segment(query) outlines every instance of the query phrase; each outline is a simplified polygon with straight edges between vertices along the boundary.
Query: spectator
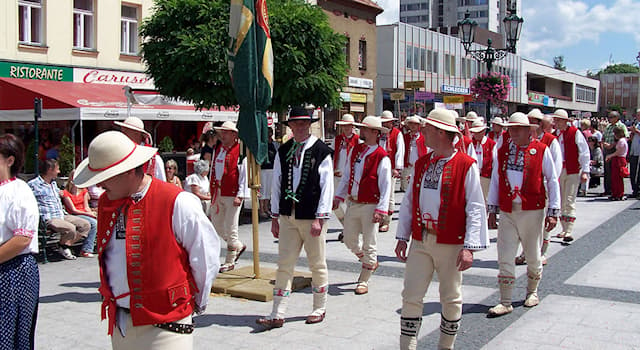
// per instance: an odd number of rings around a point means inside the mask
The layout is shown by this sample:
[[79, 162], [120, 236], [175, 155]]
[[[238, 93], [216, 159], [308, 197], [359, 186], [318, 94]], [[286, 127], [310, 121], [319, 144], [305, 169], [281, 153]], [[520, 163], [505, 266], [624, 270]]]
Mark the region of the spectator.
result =
[[203, 136], [204, 145], [201, 150], [200, 159], [204, 160], [211, 161], [212, 155], [217, 142], [217, 136], [214, 130], [208, 130]]
[[86, 258], [94, 258], [94, 252], [95, 242], [97, 231], [97, 220], [96, 213], [91, 210], [89, 204], [90, 195], [87, 189], [78, 189], [73, 182], [74, 172], [73, 170], [70, 174], [64, 190], [62, 192], [62, 201], [68, 214], [74, 215], [89, 222], [91, 227], [87, 237], [83, 244], [80, 252], [80, 256]]
[[32, 238], [37, 234], [38, 220], [38, 206], [36, 200], [26, 184], [16, 177], [24, 162], [24, 146], [18, 138], [11, 134], [0, 135], [0, 300], [1, 307], [0, 312], [0, 349], [34, 349], [34, 334], [37, 316], [39, 289], [39, 271], [34, 255], [38, 253], [38, 240]]
[[590, 131], [592, 135], [596, 137], [598, 144], [598, 146], [600, 146], [600, 142], [602, 142], [602, 133], [599, 129], [600, 122], [596, 119], [592, 119], [590, 123]]
[[185, 191], [192, 193], [201, 200], [202, 205], [204, 212], [208, 214], [208, 210], [210, 205], [211, 195], [209, 191], [210, 187], [210, 182], [207, 176], [209, 171], [209, 162], [205, 160], [200, 160], [194, 164], [194, 174], [189, 175], [185, 180], [184, 186]]
[[174, 159], [170, 159], [166, 162], [165, 166], [165, 170], [166, 174], [167, 182], [171, 183], [177, 186], [178, 187], [182, 188], [182, 184], [180, 179], [176, 174], [178, 170], [178, 166], [175, 160]]
[[96, 185], [92, 185], [87, 188], [88, 192], [90, 196], [89, 204], [89, 208], [97, 210], [98, 205], [98, 201], [100, 197], [104, 191], [105, 190]]
[[592, 136], [587, 139], [589, 145], [590, 151], [590, 175], [589, 188], [594, 188], [600, 186], [600, 179], [604, 173], [604, 160], [602, 150], [599, 142], [596, 136]]
[[583, 135], [585, 138], [586, 139], [591, 136], [592, 136], [592, 133], [590, 127], [591, 127], [591, 123], [589, 119], [582, 119], [580, 122], [580, 130], [582, 131]]
[[[603, 134], [603, 140], [602, 144], [605, 157], [615, 152], [616, 152], [616, 141], [614, 133], [614, 128], [618, 126], [623, 129], [624, 137], [628, 137], [629, 134], [625, 125], [620, 120], [620, 114], [616, 111], [610, 111], [607, 116], [609, 124], [607, 125]], [[605, 162], [604, 177], [604, 184], [605, 190], [603, 196], [611, 195], [611, 177], [612, 171], [611, 166], [612, 162]]]
[[635, 198], [640, 198], [640, 173], [639, 169], [640, 147], [640, 108], [636, 111], [635, 118], [636, 118], [630, 129], [631, 144], [629, 152], [630, 168], [630, 179], [633, 192], [631, 196]]
[[613, 130], [615, 139], [615, 151], [605, 157], [605, 162], [610, 162], [611, 176], [611, 196], [609, 199], [614, 201], [621, 200], [626, 200], [624, 193], [624, 186], [623, 179], [628, 173], [624, 174], [629, 170], [626, 169], [627, 165], [626, 157], [628, 151], [628, 147], [623, 128], [617, 125]]
[[79, 241], [88, 235], [91, 226], [89, 222], [81, 218], [71, 215], [65, 215], [60, 198], [60, 191], [54, 181], [60, 172], [58, 161], [51, 159], [39, 162], [39, 168], [40, 176], [31, 180], [28, 184], [35, 196], [38, 203], [41, 221], [51, 230], [61, 234], [58, 251], [65, 259], [72, 260], [77, 259], [70, 250], [69, 246]]

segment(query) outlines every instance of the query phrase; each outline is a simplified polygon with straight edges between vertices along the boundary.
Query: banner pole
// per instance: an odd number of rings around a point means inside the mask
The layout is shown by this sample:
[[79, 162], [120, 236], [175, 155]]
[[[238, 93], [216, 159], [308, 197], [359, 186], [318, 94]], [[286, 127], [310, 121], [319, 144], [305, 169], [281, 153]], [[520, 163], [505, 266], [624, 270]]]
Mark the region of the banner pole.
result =
[[253, 256], [253, 266], [254, 274], [256, 279], [260, 279], [259, 240], [259, 216], [258, 212], [259, 208], [258, 197], [258, 192], [261, 186], [260, 183], [260, 166], [256, 163], [254, 155], [249, 150], [247, 159], [248, 163], [248, 170], [251, 192], [252, 210]]

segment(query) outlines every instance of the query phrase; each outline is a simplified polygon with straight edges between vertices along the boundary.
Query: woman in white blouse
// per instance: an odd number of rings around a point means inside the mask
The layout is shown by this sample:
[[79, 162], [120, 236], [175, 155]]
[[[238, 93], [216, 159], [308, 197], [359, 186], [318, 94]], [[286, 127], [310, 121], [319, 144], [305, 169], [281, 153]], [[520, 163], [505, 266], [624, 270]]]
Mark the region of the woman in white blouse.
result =
[[16, 177], [24, 162], [24, 146], [20, 140], [11, 134], [0, 135], [0, 300], [2, 300], [2, 317], [0, 321], [0, 349], [33, 349], [34, 332], [38, 305], [39, 287], [39, 271], [34, 255], [38, 253], [37, 229], [39, 217], [38, 206], [34, 195], [26, 183]]
[[210, 189], [210, 182], [207, 176], [209, 171], [209, 162], [205, 160], [199, 160], [194, 165], [194, 173], [187, 177], [184, 182], [184, 187], [185, 191], [192, 193], [201, 200], [205, 212], [207, 215], [211, 200]]

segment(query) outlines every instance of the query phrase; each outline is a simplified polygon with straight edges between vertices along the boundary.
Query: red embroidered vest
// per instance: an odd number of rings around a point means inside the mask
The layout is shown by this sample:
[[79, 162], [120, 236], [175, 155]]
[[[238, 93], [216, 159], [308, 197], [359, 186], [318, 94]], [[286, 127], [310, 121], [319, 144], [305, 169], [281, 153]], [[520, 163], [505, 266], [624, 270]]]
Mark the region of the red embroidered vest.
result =
[[[99, 292], [103, 296], [102, 311], [102, 320], [109, 316], [109, 334], [112, 334], [116, 311], [116, 299], [130, 295], [130, 311], [134, 326], [171, 322], [181, 319], [193, 313], [193, 298], [198, 291], [191, 272], [188, 253], [176, 240], [172, 227], [172, 217], [175, 199], [182, 190], [173, 185], [153, 178], [145, 197], [135, 204], [130, 198], [112, 201], [104, 194], [99, 198], [97, 244], [100, 273], [100, 283]], [[126, 254], [127, 280], [130, 291], [128, 295], [114, 296], [108, 284], [108, 278], [125, 278], [125, 276], [106, 276], [105, 248], [111, 238], [120, 208], [128, 208], [126, 214]]]
[[[490, 178], [492, 173], [493, 165], [493, 150], [496, 144], [495, 141], [487, 137], [484, 144], [481, 144], [482, 152], [483, 155], [482, 160], [482, 166], [480, 170], [480, 177]], [[475, 144], [474, 147], [475, 149]]]
[[[380, 162], [384, 157], [388, 157], [387, 153], [382, 147], [378, 146], [375, 150], [364, 159], [363, 171], [359, 183], [357, 199], [359, 203], [376, 204], [380, 201], [380, 190], [378, 184], [378, 177], [377, 170]], [[351, 194], [353, 184], [356, 179], [354, 177], [356, 161], [362, 153], [366, 151], [369, 147], [365, 144], [359, 144], [354, 149], [351, 155], [350, 163], [351, 171], [348, 189], [348, 194]]]
[[[427, 154], [427, 147], [424, 142], [424, 135], [420, 132], [418, 132], [418, 136], [416, 140], [416, 144], [418, 155], [418, 159], [423, 156]], [[405, 144], [405, 168], [410, 166], [409, 162], [411, 147], [411, 140], [412, 138], [411, 133], [406, 133], [403, 135]]]
[[569, 126], [566, 130], [562, 132], [564, 145], [564, 160], [563, 165], [566, 170], [566, 174], [576, 174], [580, 172], [580, 165], [578, 160], [579, 156], [578, 152], [578, 148], [575, 140], [578, 129], [573, 126]]
[[[239, 144], [237, 141], [227, 152], [224, 161], [224, 171], [222, 176], [220, 182], [216, 181], [215, 168], [215, 163], [211, 168], [210, 193], [214, 196], [216, 195], [218, 186], [220, 187], [220, 195], [226, 197], [236, 197], [239, 190], [239, 168], [238, 163], [240, 148]], [[215, 162], [219, 153], [222, 149], [222, 145], [218, 144], [212, 157], [212, 161]]]
[[386, 145], [386, 151], [390, 159], [391, 163], [391, 167], [392, 171], [396, 169], [395, 159], [397, 151], [397, 138], [401, 131], [397, 128], [393, 127], [390, 131], [387, 138]]
[[512, 209], [513, 199], [520, 195], [523, 210], [534, 210], [543, 209], [545, 205], [546, 195], [543, 178], [542, 168], [544, 153], [547, 147], [535, 138], [527, 147], [524, 152], [524, 166], [523, 173], [522, 188], [512, 188], [508, 180], [507, 173], [507, 163], [509, 156], [509, 142], [505, 142], [498, 151], [499, 180], [499, 206], [501, 211], [511, 213]]
[[[457, 152], [443, 167], [440, 195], [440, 205], [437, 223], [437, 243], [448, 244], [463, 244], [466, 231], [466, 214], [465, 181], [467, 172], [476, 160], [463, 153]], [[433, 152], [417, 160], [415, 165], [413, 190], [411, 211], [412, 215], [412, 226], [411, 230], [413, 239], [421, 241], [424, 224], [422, 220], [422, 212], [420, 208], [420, 197], [422, 181]]]
[[334, 144], [335, 149], [334, 152], [334, 170], [337, 170], [341, 147], [343, 142], [346, 144], [346, 153], [348, 158], [349, 153], [353, 147], [359, 144], [359, 135], [354, 133], [351, 138], [347, 138], [344, 134], [340, 134], [336, 136]]
[[551, 143], [557, 138], [552, 134], [547, 132], [544, 132], [542, 138], [539, 140], [548, 147], [550, 147]]
[[462, 138], [459, 137], [457, 142], [454, 146], [457, 150], [463, 153], [467, 154], [468, 149], [469, 145], [473, 142], [471, 138], [463, 134]]

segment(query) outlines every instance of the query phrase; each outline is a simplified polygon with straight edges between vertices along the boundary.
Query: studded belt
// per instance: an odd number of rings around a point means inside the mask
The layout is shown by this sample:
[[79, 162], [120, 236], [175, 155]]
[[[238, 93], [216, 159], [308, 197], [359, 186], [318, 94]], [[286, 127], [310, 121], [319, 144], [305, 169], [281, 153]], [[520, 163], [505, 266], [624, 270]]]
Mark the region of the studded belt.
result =
[[154, 324], [154, 326], [162, 329], [181, 334], [190, 334], [194, 332], [195, 326], [194, 324], [185, 324], [174, 322], [169, 322], [165, 323], [159, 324]]

